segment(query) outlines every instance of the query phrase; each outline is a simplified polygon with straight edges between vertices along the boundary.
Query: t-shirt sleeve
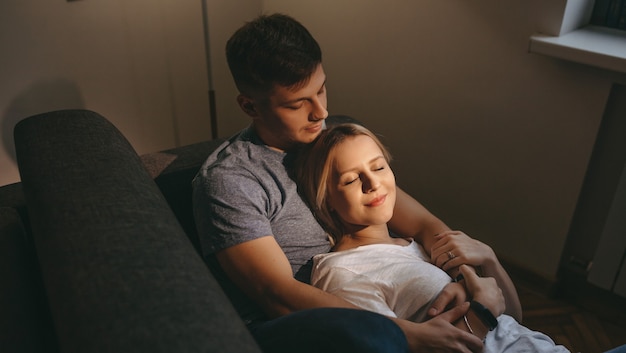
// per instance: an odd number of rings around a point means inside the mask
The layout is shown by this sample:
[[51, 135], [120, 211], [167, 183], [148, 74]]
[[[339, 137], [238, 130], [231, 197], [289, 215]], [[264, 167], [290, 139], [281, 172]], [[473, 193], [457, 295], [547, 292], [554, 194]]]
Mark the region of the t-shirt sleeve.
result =
[[243, 168], [221, 166], [217, 168], [204, 169], [193, 181], [193, 205], [198, 234], [204, 254], [211, 253], [254, 239], [272, 234], [269, 218], [272, 206], [270, 205], [267, 190], [252, 173]]

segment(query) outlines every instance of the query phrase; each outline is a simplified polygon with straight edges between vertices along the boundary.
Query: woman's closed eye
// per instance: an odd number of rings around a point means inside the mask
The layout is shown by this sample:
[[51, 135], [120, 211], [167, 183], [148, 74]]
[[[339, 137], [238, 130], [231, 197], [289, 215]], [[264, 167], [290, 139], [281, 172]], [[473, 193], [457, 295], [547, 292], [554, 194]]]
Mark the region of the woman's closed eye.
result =
[[360, 177], [356, 176], [358, 177], [349, 179], [343, 183], [345, 186], [350, 185], [354, 183], [360, 179]]

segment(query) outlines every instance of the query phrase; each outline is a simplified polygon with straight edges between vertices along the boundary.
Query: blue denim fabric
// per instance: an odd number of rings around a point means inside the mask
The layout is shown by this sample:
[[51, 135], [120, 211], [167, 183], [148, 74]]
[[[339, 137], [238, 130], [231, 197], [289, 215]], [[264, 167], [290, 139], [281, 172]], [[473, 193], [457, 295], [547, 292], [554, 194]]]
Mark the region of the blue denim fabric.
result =
[[622, 345], [614, 348], [610, 350], [605, 352], [606, 353], [626, 353], [626, 345]]
[[408, 353], [408, 344], [403, 333], [397, 325], [390, 319], [381, 315], [367, 311], [341, 308], [320, 308], [301, 311], [259, 324], [251, 328], [251, 332], [264, 353], [321, 353]]

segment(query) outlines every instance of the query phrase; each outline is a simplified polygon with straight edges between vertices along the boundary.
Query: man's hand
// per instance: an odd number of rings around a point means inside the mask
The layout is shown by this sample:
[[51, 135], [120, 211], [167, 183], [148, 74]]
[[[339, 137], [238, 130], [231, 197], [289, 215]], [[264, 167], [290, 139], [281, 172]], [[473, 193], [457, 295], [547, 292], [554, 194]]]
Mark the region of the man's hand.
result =
[[467, 301], [468, 301], [466, 289], [462, 284], [458, 283], [448, 283], [433, 302], [427, 314], [432, 317], [442, 313], [448, 309], [462, 304]]
[[469, 308], [469, 302], [465, 303], [441, 314], [425, 322], [418, 324], [403, 320], [395, 320], [404, 332], [409, 344], [409, 347], [412, 353], [438, 352], [461, 352], [465, 353], [474, 352], [482, 352], [483, 348], [483, 343], [479, 338], [454, 326], [453, 323], [462, 318]]
[[505, 311], [505, 300], [501, 289], [499, 288], [495, 279], [490, 277], [479, 277], [468, 265], [461, 265], [460, 270], [464, 277], [465, 284], [468, 292], [471, 295], [472, 299], [477, 301], [487, 307], [496, 318]]
[[433, 263], [447, 272], [454, 278], [458, 275], [459, 271], [458, 267], [462, 264], [470, 265], [476, 268], [480, 268], [481, 275], [485, 277], [493, 277], [502, 291], [506, 302], [506, 309], [505, 313], [513, 317], [520, 322], [522, 321], [522, 309], [516, 289], [511, 279], [506, 271], [500, 263], [491, 247], [477, 240], [472, 238], [460, 231], [444, 231], [434, 237], [435, 243], [431, 249], [431, 260]]

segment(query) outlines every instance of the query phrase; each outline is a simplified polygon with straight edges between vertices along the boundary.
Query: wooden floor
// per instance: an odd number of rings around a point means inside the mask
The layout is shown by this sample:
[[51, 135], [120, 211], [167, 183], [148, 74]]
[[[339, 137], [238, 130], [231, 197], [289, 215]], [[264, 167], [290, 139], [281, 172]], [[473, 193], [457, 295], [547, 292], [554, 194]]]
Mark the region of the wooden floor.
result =
[[[566, 346], [571, 352], [594, 353], [604, 352], [614, 347], [626, 344], [626, 318], [623, 314], [626, 309], [625, 302], [620, 300], [615, 302], [595, 293], [585, 293], [581, 296], [554, 294], [550, 295], [523, 280], [512, 276], [518, 290], [523, 309], [523, 324], [528, 328], [545, 333], [557, 343]], [[569, 293], [583, 291], [567, 289]]]

